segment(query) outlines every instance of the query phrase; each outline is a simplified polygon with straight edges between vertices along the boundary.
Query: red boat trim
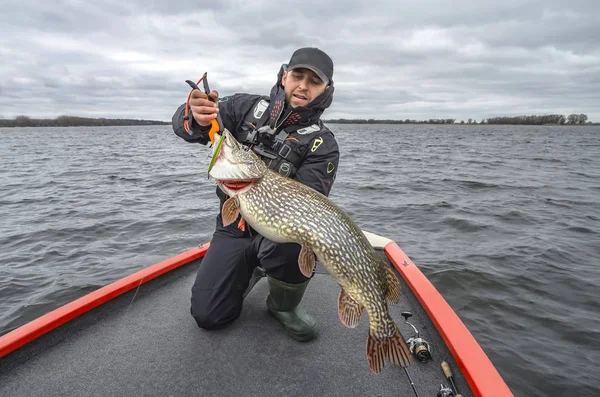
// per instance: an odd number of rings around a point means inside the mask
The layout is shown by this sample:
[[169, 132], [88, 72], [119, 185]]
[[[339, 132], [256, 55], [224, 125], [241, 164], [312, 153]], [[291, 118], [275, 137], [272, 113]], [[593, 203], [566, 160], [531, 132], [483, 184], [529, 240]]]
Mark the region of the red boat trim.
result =
[[391, 241], [384, 247], [384, 252], [409, 286], [421, 304], [447, 345], [475, 396], [514, 396], [505, 382], [478, 343], [451, 307], [419, 269], [395, 242]]
[[82, 297], [34, 320], [0, 337], [0, 358], [5, 356], [33, 340], [69, 321], [114, 298], [159, 276], [204, 256], [209, 246], [209, 242], [200, 247], [189, 250], [139, 271]]

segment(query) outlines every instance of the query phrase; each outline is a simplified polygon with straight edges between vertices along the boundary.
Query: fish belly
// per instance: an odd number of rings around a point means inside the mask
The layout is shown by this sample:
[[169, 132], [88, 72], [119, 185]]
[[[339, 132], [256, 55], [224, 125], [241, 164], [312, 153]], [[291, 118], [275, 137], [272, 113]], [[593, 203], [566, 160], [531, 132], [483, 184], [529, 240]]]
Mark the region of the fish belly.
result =
[[242, 216], [250, 226], [263, 236], [275, 242], [284, 243], [292, 242], [307, 246], [316, 254], [318, 260], [343, 288], [358, 292], [361, 301], [367, 292], [381, 287], [375, 252], [360, 229], [345, 213], [326, 198], [296, 181], [270, 174], [246, 192], [238, 196], [239, 208]]

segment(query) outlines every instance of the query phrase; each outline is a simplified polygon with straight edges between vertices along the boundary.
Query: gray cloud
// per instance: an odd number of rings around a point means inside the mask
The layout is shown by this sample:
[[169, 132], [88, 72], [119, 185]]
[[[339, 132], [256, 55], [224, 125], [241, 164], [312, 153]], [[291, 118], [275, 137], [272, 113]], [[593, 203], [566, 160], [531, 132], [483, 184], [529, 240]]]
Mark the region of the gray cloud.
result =
[[600, 5], [593, 0], [549, 1], [505, 0], [501, 2], [443, 1], [304, 2], [230, 1], [160, 1], [44, 2], [0, 0], [0, 60], [0, 118], [25, 114], [35, 117], [54, 117], [64, 114], [87, 116], [124, 117], [169, 120], [174, 110], [188, 95], [187, 79], [197, 79], [207, 70], [212, 86], [224, 95], [240, 92], [268, 93], [281, 66], [299, 46], [317, 46], [328, 52], [335, 61], [336, 99], [324, 117], [416, 119], [442, 118], [477, 119], [502, 115], [585, 112], [593, 122], [600, 120]]

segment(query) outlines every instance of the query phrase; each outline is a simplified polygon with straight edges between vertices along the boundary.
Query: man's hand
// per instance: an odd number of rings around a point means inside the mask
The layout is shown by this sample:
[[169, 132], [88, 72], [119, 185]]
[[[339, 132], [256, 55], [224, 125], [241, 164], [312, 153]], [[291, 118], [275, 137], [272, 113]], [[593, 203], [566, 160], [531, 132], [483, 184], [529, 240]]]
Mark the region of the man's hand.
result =
[[190, 109], [192, 110], [192, 114], [197, 123], [201, 126], [205, 127], [211, 125], [211, 120], [216, 119], [218, 110], [218, 92], [213, 90], [210, 94], [210, 96], [215, 102], [211, 102], [208, 98], [205, 93], [197, 89], [191, 91], [190, 103]]

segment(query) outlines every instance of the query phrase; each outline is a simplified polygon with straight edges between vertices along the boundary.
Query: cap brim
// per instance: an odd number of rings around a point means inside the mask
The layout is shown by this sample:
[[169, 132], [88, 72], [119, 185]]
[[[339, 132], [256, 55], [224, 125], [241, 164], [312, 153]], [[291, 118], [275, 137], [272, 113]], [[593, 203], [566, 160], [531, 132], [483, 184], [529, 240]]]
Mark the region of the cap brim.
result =
[[322, 71], [315, 67], [311, 65], [305, 64], [297, 64], [287, 70], [292, 70], [300, 68], [305, 68], [310, 70], [317, 74], [317, 75], [323, 82], [328, 83], [329, 83], [329, 79]]

